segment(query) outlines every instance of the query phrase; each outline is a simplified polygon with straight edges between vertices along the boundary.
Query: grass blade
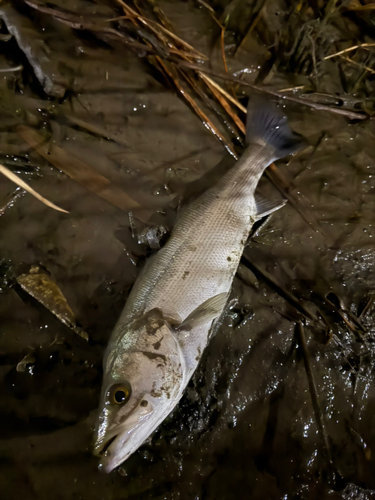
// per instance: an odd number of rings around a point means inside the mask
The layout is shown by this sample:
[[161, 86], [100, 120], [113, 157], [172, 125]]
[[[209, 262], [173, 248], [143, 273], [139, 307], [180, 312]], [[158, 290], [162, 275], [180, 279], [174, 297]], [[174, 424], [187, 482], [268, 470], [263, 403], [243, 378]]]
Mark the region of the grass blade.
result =
[[47, 206], [53, 209], [64, 213], [68, 213], [67, 211], [59, 207], [42, 196], [33, 189], [18, 176], [12, 172], [4, 166], [0, 164], [0, 172], [10, 180], [31, 194], [37, 199]]
[[121, 189], [112, 183], [105, 177], [76, 157], [52, 143], [46, 142], [45, 138], [32, 128], [22, 125], [16, 128], [20, 136], [44, 158], [57, 168], [84, 187], [98, 195], [113, 205], [127, 212], [134, 209], [142, 208], [140, 204], [134, 200]]

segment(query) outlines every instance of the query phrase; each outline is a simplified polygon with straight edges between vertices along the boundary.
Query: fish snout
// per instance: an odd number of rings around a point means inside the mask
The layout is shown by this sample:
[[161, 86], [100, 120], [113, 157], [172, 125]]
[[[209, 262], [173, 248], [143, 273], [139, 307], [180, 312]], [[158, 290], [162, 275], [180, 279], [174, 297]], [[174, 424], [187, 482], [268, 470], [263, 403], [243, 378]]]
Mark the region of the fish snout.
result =
[[99, 427], [97, 440], [94, 445], [93, 454], [100, 458], [99, 469], [105, 472], [110, 472], [124, 461], [141, 445], [144, 440], [143, 436], [146, 432], [148, 438], [149, 433], [147, 433], [148, 421], [153, 412], [153, 404], [143, 397], [139, 404], [120, 422], [112, 426], [110, 430], [105, 431]]

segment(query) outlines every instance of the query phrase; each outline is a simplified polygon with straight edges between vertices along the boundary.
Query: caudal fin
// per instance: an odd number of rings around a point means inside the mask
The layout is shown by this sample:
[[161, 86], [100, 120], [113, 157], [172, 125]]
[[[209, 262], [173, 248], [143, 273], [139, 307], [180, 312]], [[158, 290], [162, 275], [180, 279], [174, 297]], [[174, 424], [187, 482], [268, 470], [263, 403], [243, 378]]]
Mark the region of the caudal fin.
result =
[[287, 155], [292, 154], [303, 147], [305, 143], [302, 136], [292, 131], [288, 124], [285, 116], [275, 107], [268, 103], [262, 103], [254, 104], [250, 101], [248, 107], [246, 130], [246, 139], [248, 144], [259, 144], [271, 147], [274, 151], [274, 160], [282, 158]]

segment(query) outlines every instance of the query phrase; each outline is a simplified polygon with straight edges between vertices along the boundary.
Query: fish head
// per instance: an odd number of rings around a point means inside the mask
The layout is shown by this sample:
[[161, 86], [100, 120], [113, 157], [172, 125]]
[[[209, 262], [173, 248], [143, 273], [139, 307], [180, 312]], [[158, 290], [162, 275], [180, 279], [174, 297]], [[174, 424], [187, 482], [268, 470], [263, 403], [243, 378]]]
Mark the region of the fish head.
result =
[[105, 472], [110, 472], [128, 458], [151, 434], [172, 410], [180, 398], [185, 385], [184, 380], [185, 366], [181, 350], [173, 329], [163, 318], [159, 310], [152, 310], [141, 319], [130, 324], [118, 340], [109, 344], [104, 365], [104, 374], [100, 406], [95, 439], [94, 454], [101, 457], [100, 466]]

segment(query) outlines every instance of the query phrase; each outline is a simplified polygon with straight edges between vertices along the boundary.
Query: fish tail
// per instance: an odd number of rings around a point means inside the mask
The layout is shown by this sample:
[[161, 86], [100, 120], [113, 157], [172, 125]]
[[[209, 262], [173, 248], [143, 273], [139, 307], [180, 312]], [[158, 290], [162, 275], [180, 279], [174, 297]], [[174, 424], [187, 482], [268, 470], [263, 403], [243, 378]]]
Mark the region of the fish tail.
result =
[[292, 131], [287, 122], [287, 118], [275, 107], [269, 103], [255, 104], [249, 102], [248, 108], [246, 130], [246, 139], [248, 144], [259, 144], [267, 147], [271, 147], [274, 153], [273, 160], [277, 160], [295, 152], [306, 144], [302, 136]]

